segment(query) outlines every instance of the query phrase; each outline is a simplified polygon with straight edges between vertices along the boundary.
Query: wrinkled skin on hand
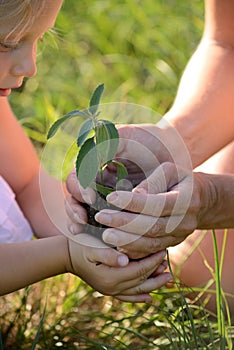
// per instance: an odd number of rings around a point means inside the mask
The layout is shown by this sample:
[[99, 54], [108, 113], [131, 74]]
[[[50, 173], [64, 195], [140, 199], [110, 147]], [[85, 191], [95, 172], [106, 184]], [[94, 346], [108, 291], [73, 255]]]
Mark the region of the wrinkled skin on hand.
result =
[[[159, 250], [169, 246], [177, 244], [185, 238], [184, 230], [181, 236], [175, 232], [169, 235], [165, 228], [169, 221], [162, 212], [162, 200], [159, 202], [157, 211], [152, 211], [160, 197], [159, 193], [164, 192], [168, 190], [168, 185], [164, 183], [159, 187], [155, 187], [155, 182], [154, 178], [163, 174], [159, 171], [154, 175], [155, 169], [165, 160], [172, 160], [172, 156], [177, 155], [177, 147], [174, 146], [176, 141], [178, 145], [181, 140], [173, 128], [169, 128], [166, 132], [151, 124], [145, 124], [143, 125], [122, 125], [118, 127], [120, 138], [117, 159], [124, 163], [128, 171], [127, 185], [131, 183], [131, 189], [134, 188], [133, 192], [118, 192], [123, 199], [121, 204], [116, 202], [116, 206], [129, 212], [120, 212], [108, 211], [108, 215], [103, 216], [105, 210], [96, 215], [96, 220], [102, 224], [115, 228], [106, 230], [103, 236], [107, 244], [112, 244], [126, 250], [131, 258], [138, 258]], [[72, 195], [67, 211], [70, 219], [70, 231], [74, 233], [78, 233], [80, 223], [87, 223], [87, 215], [79, 206], [79, 202], [93, 203], [95, 200], [95, 192], [89, 188], [85, 190], [79, 185], [73, 174], [67, 181], [67, 186], [68, 190]], [[112, 187], [116, 180], [116, 170], [114, 166], [110, 165], [106, 169], [104, 173], [105, 184]], [[146, 212], [142, 212], [142, 202], [148, 201], [152, 201], [151, 208]], [[152, 181], [151, 192], [147, 194], [148, 189], [143, 187], [146, 179]], [[181, 226], [184, 219], [180, 219], [181, 213], [178, 219], [175, 214], [169, 223], [173, 225], [179, 220]], [[173, 179], [174, 193], [178, 184], [176, 171], [176, 177]], [[170, 143], [165, 144], [165, 139], [169, 139]], [[185, 160], [189, 163], [186, 159], [187, 155], [185, 151]], [[107, 201], [111, 202], [109, 196]], [[186, 228], [186, 231], [191, 231]], [[154, 176], [150, 177], [152, 173]]]
[[163, 163], [146, 179], [137, 186], [132, 192], [118, 191], [111, 194], [107, 197], [108, 202], [126, 210], [128, 212], [110, 211], [102, 211], [96, 215], [96, 220], [106, 225], [112, 227], [104, 231], [103, 237], [104, 241], [109, 244], [114, 244], [127, 254], [132, 259], [140, 258], [177, 244], [181, 242], [198, 227], [199, 217], [201, 214], [201, 206], [203, 205], [202, 194], [204, 187], [201, 181], [199, 173], [192, 173], [189, 171], [178, 167], [173, 163]]

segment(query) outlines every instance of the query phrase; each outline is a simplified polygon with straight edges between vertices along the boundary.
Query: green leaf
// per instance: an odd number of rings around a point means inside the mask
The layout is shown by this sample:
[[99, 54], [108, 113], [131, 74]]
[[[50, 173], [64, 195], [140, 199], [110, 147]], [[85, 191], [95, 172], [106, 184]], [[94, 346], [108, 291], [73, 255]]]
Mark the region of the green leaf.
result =
[[96, 114], [96, 113], [98, 109], [102, 94], [103, 94], [104, 88], [104, 84], [100, 84], [94, 91], [91, 97], [89, 104], [89, 110], [92, 115]]
[[120, 162], [113, 160], [113, 163], [116, 165], [117, 169], [117, 182], [118, 182], [124, 179], [128, 174], [128, 172], [125, 166]]
[[[113, 159], [115, 156], [118, 149], [119, 141], [119, 135], [118, 131], [113, 123], [108, 120], [100, 119], [99, 122], [100, 123], [105, 127], [108, 138], [106, 139], [110, 142], [106, 142], [102, 145], [105, 145], [106, 149], [106, 155], [105, 162], [109, 162], [108, 161]], [[102, 143], [104, 141], [103, 139]]]
[[106, 128], [104, 124], [100, 122], [98, 122], [95, 128], [95, 132], [97, 149], [99, 155], [100, 167], [105, 163], [108, 161], [108, 151], [109, 145], [108, 140], [109, 142], [109, 136]]
[[94, 123], [92, 119], [88, 119], [82, 124], [78, 134], [77, 143], [78, 147], [81, 147], [85, 141], [91, 130], [93, 130], [94, 126]]
[[47, 135], [47, 139], [48, 139], [54, 136], [57, 131], [61, 125], [62, 124], [66, 121], [74, 117], [80, 116], [83, 117], [87, 117], [86, 113], [78, 110], [74, 110], [66, 114], [53, 123], [49, 130]]
[[110, 188], [110, 187], [95, 183], [97, 184], [94, 185], [94, 189], [98, 190], [97, 191], [105, 196], [106, 196], [115, 190], [112, 189], [114, 188]]
[[95, 146], [94, 138], [90, 138], [85, 141], [81, 147], [78, 154], [76, 162], [76, 174], [79, 181], [81, 185], [85, 188], [92, 185], [93, 181], [95, 180], [98, 173], [99, 167], [97, 153], [96, 144]]

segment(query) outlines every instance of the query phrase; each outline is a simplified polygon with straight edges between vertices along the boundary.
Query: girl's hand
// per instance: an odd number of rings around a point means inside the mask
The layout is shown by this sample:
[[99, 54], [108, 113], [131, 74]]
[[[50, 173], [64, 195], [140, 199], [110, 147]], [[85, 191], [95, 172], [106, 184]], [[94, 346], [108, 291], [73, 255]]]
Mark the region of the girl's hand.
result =
[[82, 205], [82, 203], [88, 203], [90, 204], [95, 202], [96, 195], [94, 190], [90, 188], [84, 189], [82, 187], [77, 179], [75, 169], [68, 175], [66, 182], [67, 189], [71, 196], [67, 196], [65, 203], [66, 212], [68, 216], [68, 227], [69, 231], [73, 234], [77, 234], [83, 231], [83, 225], [87, 223], [87, 213], [85, 209]]
[[120, 211], [104, 210], [98, 213], [95, 217], [97, 221], [112, 228], [104, 230], [103, 238], [106, 243], [115, 245], [122, 251], [124, 251], [131, 259], [140, 258], [180, 243], [198, 227], [199, 219], [206, 205], [202, 197], [207, 191], [205, 191], [206, 187], [202, 181], [199, 173], [193, 173], [168, 162], [161, 165], [145, 180], [140, 183], [132, 192], [122, 191], [118, 191], [111, 194], [106, 198], [108, 202], [127, 211]]
[[71, 263], [67, 270], [79, 276], [96, 290], [105, 295], [111, 295], [122, 301], [135, 302], [151, 302], [150, 292], [163, 286], [171, 279], [171, 275], [163, 272], [166, 267], [165, 259], [166, 251], [161, 251], [138, 261], [132, 261], [128, 263], [128, 257], [122, 258], [122, 264], [127, 266], [116, 267], [118, 258], [122, 255], [117, 251], [108, 247], [97, 239], [87, 234], [79, 234], [72, 240], [70, 239], [68, 243]]

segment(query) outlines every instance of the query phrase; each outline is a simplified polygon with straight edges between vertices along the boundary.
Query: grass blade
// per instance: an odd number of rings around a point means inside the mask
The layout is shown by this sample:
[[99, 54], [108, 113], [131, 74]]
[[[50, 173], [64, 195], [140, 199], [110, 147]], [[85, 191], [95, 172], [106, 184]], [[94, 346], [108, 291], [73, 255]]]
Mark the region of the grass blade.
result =
[[220, 337], [220, 349], [225, 349], [225, 323], [223, 309], [223, 304], [222, 295], [221, 284], [220, 271], [219, 260], [218, 249], [215, 231], [216, 230], [212, 229], [212, 234], [214, 250], [215, 265], [215, 269], [216, 289], [216, 302], [217, 314], [218, 330]]
[[39, 326], [37, 331], [36, 336], [33, 342], [31, 350], [35, 350], [36, 346], [37, 345], [41, 330], [42, 330], [42, 328], [45, 316], [46, 309], [46, 305], [45, 305], [42, 316], [40, 320]]

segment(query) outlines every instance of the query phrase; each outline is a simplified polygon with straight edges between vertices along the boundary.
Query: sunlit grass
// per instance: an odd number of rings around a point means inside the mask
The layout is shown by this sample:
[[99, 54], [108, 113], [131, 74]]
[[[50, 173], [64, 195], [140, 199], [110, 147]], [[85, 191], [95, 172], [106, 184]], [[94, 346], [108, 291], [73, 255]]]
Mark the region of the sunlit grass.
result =
[[[3, 298], [1, 308], [1, 330], [5, 349], [30, 349], [35, 340], [37, 344], [36, 349], [54, 349], [58, 348], [67, 349], [148, 349], [219, 349], [220, 337], [217, 325], [217, 320], [215, 316], [207, 312], [201, 302], [195, 304], [185, 297], [188, 289], [181, 286], [162, 290], [153, 294], [153, 303], [139, 304], [122, 303], [109, 297], [104, 297], [87, 286], [75, 276], [59, 276], [46, 282], [42, 282], [24, 290]], [[228, 327], [228, 336], [231, 341], [232, 328]]]

